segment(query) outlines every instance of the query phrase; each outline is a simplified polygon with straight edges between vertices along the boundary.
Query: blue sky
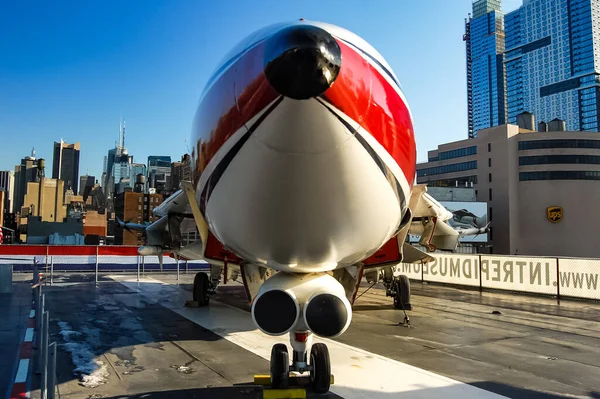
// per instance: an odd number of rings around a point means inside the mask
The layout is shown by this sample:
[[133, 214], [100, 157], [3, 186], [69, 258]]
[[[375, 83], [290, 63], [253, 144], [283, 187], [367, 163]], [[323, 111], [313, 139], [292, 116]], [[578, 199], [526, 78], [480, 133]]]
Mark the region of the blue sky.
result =
[[[126, 145], [135, 162], [146, 163], [148, 155], [169, 155], [176, 161], [188, 150], [192, 119], [203, 87], [216, 65], [232, 46], [252, 32], [268, 24], [300, 18], [329, 22], [351, 30], [372, 44], [386, 59], [400, 80], [413, 113], [419, 161], [426, 160], [426, 152], [440, 143], [466, 138], [467, 134], [464, 29], [464, 18], [471, 10], [471, 0], [328, 0], [214, 1], [194, 0], [172, 1], [150, 0], [102, 0], [41, 2], [30, 0], [3, 2], [0, 23], [0, 170], [11, 170], [35, 146], [37, 156], [52, 162], [52, 141], [81, 142], [80, 174], [101, 175], [103, 157], [118, 138], [120, 117], [127, 119]], [[521, 5], [521, 0], [504, 0], [504, 10], [509, 11]]]

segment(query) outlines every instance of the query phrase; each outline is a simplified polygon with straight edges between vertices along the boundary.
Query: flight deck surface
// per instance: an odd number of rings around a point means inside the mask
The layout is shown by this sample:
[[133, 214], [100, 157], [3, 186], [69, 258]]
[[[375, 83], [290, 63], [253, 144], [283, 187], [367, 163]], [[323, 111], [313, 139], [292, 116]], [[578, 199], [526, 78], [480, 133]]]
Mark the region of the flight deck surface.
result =
[[[330, 348], [335, 383], [328, 397], [364, 398], [491, 397], [507, 396], [515, 398], [600, 397], [600, 304], [532, 297], [499, 293], [472, 291], [413, 282], [409, 329], [399, 324], [403, 318], [402, 311], [393, 309], [391, 298], [386, 298], [383, 290], [374, 286], [356, 301], [352, 325], [346, 333], [336, 340], [324, 340]], [[61, 398], [123, 398], [127, 397], [244, 398], [263, 397], [259, 389], [249, 387], [254, 374], [269, 374], [268, 356], [273, 342], [287, 342], [287, 337], [269, 337], [256, 330], [252, 324], [242, 286], [235, 282], [220, 286], [209, 308], [186, 308], [182, 305], [190, 296], [193, 274], [182, 274], [178, 283], [175, 276], [154, 274], [137, 281], [135, 276], [115, 276], [95, 285], [77, 275], [64, 275], [45, 288], [47, 308], [50, 313], [51, 340], [59, 344], [58, 379]], [[96, 367], [90, 378], [82, 381], [75, 368]], [[31, 398], [39, 397], [34, 378]], [[369, 286], [364, 284], [358, 295]]]

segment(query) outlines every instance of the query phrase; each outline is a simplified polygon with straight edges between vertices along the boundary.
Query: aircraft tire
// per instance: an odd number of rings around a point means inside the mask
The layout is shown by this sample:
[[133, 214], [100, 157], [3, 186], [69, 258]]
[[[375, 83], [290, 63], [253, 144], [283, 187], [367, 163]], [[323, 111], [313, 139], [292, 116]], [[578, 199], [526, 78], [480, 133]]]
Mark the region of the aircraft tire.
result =
[[208, 275], [203, 272], [198, 272], [194, 278], [193, 289], [193, 300], [198, 302], [198, 306], [207, 306], [209, 303], [209, 282]]
[[406, 275], [401, 275], [394, 281], [396, 294], [394, 297], [394, 308], [408, 310], [412, 310], [412, 306], [410, 302], [410, 281]]
[[272, 347], [270, 362], [270, 370], [271, 384], [274, 389], [286, 389], [289, 384], [289, 371], [290, 367], [288, 350], [286, 344], [277, 344]]
[[327, 346], [322, 343], [317, 343], [312, 345], [310, 356], [310, 364], [312, 367], [310, 374], [310, 378], [312, 385], [313, 391], [318, 394], [326, 393], [330, 390], [331, 376], [331, 369], [329, 352]]

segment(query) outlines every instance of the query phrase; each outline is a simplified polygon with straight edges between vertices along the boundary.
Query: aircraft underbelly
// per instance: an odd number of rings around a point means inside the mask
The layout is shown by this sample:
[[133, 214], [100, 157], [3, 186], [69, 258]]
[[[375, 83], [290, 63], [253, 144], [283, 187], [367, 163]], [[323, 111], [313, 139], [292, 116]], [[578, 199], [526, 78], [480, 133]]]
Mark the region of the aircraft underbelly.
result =
[[406, 203], [407, 194], [393, 185], [373, 156], [347, 127], [322, 105], [315, 100], [300, 101], [284, 99], [253, 132], [229, 163], [212, 190], [206, 206], [205, 217], [212, 232], [225, 245], [247, 261], [286, 271], [309, 272], [325, 271], [353, 264], [372, 254], [396, 232], [402, 218], [402, 205]]

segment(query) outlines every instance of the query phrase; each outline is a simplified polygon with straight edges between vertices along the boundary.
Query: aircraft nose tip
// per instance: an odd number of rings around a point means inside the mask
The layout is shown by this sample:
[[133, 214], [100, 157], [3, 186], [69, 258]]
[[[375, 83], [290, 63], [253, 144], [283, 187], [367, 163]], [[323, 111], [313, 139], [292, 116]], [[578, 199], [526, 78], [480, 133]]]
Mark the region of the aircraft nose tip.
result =
[[298, 100], [311, 98], [319, 95], [326, 91], [333, 83], [337, 77], [341, 66], [341, 50], [335, 39], [326, 30], [310, 25], [296, 25], [281, 30], [268, 40], [265, 51], [265, 73], [268, 80], [275, 90], [282, 95]]

